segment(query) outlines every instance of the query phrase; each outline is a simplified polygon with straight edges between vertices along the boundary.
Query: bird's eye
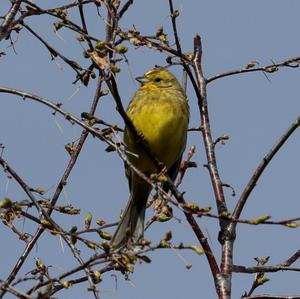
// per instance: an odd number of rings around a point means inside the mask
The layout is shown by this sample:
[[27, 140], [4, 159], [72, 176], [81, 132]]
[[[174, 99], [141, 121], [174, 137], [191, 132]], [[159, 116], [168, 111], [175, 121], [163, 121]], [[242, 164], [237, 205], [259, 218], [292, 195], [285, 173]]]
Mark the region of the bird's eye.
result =
[[156, 77], [154, 80], [154, 82], [161, 82], [162, 80], [162, 78]]

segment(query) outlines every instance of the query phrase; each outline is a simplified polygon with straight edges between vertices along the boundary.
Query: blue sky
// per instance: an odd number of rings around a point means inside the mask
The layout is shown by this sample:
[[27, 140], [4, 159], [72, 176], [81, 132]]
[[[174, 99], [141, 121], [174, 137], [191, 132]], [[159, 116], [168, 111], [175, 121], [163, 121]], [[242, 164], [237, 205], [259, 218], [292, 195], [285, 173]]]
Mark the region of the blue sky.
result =
[[[299, 95], [299, 70], [286, 68], [265, 77], [262, 73], [251, 73], [221, 79], [208, 84], [208, 99], [213, 138], [228, 134], [230, 138], [225, 145], [217, 145], [216, 152], [222, 181], [234, 187], [237, 195], [232, 198], [230, 190], [225, 190], [229, 210], [233, 209], [242, 191], [256, 167], [263, 157], [300, 112]], [[203, 68], [205, 76], [209, 77], [222, 72], [242, 68], [252, 61], [265, 65], [299, 55], [299, 1], [285, 0], [215, 1], [173, 1], [181, 13], [178, 22], [180, 40], [184, 51], [192, 51], [194, 34], [200, 33], [203, 45]], [[51, 197], [69, 159], [63, 145], [80, 137], [80, 128], [71, 125], [58, 115], [54, 117], [49, 109], [39, 104], [10, 95], [0, 94], [0, 142], [5, 145], [4, 157], [31, 186], [47, 189], [46, 197]], [[74, 73], [59, 59], [52, 61], [45, 48], [23, 29], [18, 36], [13, 34], [15, 53], [7, 40], [0, 43], [0, 50], [5, 52], [6, 56], [0, 58], [0, 85], [26, 90], [63, 104], [64, 109], [79, 117], [81, 112], [88, 111], [94, 94], [95, 82], [91, 82], [88, 87], [73, 85]], [[81, 216], [68, 217], [55, 214], [54, 219], [67, 229], [75, 225], [82, 227], [85, 214], [91, 210], [96, 218], [104, 219], [109, 222], [116, 221], [120, 211], [126, 204], [128, 192], [122, 161], [115, 154], [104, 152], [106, 145], [90, 136], [58, 204], [71, 204], [81, 209]], [[186, 251], [179, 252], [193, 267], [188, 271], [178, 252], [161, 250], [150, 254], [153, 263], [137, 265], [128, 282], [117, 273], [118, 287], [115, 291], [115, 280], [111, 273], [106, 274], [100, 288], [103, 298], [169, 298], [194, 297], [213, 298], [215, 293], [211, 276], [205, 257]], [[246, 205], [242, 218], [249, 219], [268, 214], [272, 215], [274, 220], [281, 220], [299, 216], [299, 160], [300, 134], [298, 130], [279, 152], [261, 178]], [[254, 257], [271, 256], [270, 265], [282, 262], [299, 249], [299, 229], [289, 229], [277, 226], [258, 226], [238, 225], [234, 259], [236, 264], [255, 266]], [[197, 150], [194, 159], [199, 168], [189, 170], [181, 187], [187, 201], [197, 202], [201, 207], [210, 206], [216, 211], [212, 190], [207, 169], [201, 166], [207, 162], [200, 133], [191, 132], [188, 138], [188, 147], [195, 143]], [[167, 1], [151, 1], [141, 0], [134, 3], [121, 22], [124, 31], [135, 26], [143, 35], [153, 34], [162, 25], [173, 42]], [[130, 76], [139, 76], [156, 64], [164, 66], [166, 55], [151, 49], [142, 48], [138, 49], [130, 48], [128, 54], [129, 66], [125, 63], [120, 63], [121, 71], [117, 78], [124, 106], [128, 103], [138, 86]], [[51, 267], [52, 275], [57, 275], [77, 264], [66, 246], [63, 252], [58, 238], [46, 233], [32, 252], [20, 274], [24, 274], [34, 267], [34, 257], [39, 257]], [[40, 16], [27, 20], [28, 25], [38, 32], [54, 47], [69, 57], [87, 66], [87, 62], [82, 55], [83, 50], [73, 34], [64, 29], [55, 35], [52, 28], [53, 19]], [[1, 225], [0, 280], [6, 277], [24, 246], [5, 226]], [[172, 229], [175, 243], [196, 244], [197, 242], [188, 225], [174, 221], [154, 225], [146, 233], [147, 238], [157, 242], [164, 236], [165, 231]], [[298, 274], [289, 273], [267, 274], [271, 281], [259, 289], [256, 293], [283, 294], [300, 294]], [[122, 119], [116, 114], [114, 101], [108, 96], [103, 98], [97, 112], [97, 117], [122, 126]], [[13, 180], [7, 183], [7, 175], [0, 171], [0, 198], [9, 197], [15, 200], [23, 200], [25, 196]], [[217, 240], [218, 228], [215, 220], [205, 218], [197, 221], [209, 237], [215, 256], [220, 257], [220, 246]], [[104, 20], [97, 17], [93, 7], [89, 6], [86, 11], [91, 35], [104, 39]], [[237, 298], [250, 289], [253, 275], [233, 274], [233, 297]], [[93, 295], [86, 292], [87, 285], [83, 284], [61, 293], [62, 298], [89, 298]], [[188, 91], [191, 114], [190, 126], [199, 126], [199, 112], [193, 91], [190, 85]], [[35, 1], [44, 8], [67, 3], [63, 1]], [[20, 219], [17, 227], [34, 233], [34, 227], [27, 219], [24, 224]], [[181, 67], [173, 67], [172, 71], [181, 79]], [[0, 9], [0, 15], [4, 15], [8, 7], [7, 0]], [[82, 255], [86, 258], [93, 253], [82, 247]], [[71, 17], [78, 22], [78, 11], [72, 11]]]

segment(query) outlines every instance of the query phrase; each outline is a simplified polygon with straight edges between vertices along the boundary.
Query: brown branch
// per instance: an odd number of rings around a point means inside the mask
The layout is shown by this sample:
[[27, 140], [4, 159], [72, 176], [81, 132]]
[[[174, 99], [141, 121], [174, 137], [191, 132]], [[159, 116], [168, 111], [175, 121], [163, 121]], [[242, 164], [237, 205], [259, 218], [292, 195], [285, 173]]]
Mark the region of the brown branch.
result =
[[95, 129], [84, 122], [80, 120], [71, 114], [63, 110], [60, 103], [56, 103], [52, 102], [51, 101], [37, 95], [35, 95], [31, 93], [19, 90], [13, 88], [1, 87], [0, 85], [0, 93], [7, 93], [17, 95], [23, 98], [24, 100], [28, 98], [43, 104], [49, 107], [58, 113], [64, 116], [66, 120], [75, 123], [83, 128], [93, 135], [115, 148], [116, 146], [115, 144], [105, 137], [105, 135], [100, 131], [96, 129]]
[[[25, 3], [39, 10], [41, 14], [44, 13], [54, 13], [58, 10], [65, 10], [79, 6], [78, 5], [78, 1], [75, 1], [71, 3], [65, 5], [59, 6], [54, 8], [42, 9], [35, 4], [30, 1], [26, 0], [21, 0]], [[95, 0], [82, 0], [82, 5], [90, 4], [95, 2]]]
[[289, 271], [300, 272], [300, 268], [291, 267], [279, 265], [271, 266], [259, 266], [249, 267], [238, 265], [233, 265], [232, 270], [232, 272], [239, 273], [253, 274], [254, 273], [271, 273], [281, 271]]
[[236, 206], [232, 215], [232, 218], [239, 218], [249, 196], [255, 187], [257, 182], [265, 169], [279, 150], [285, 143], [292, 134], [300, 125], [300, 114], [287, 130], [274, 145], [264, 158], [262, 160], [256, 169], [245, 188]]
[[0, 281], [0, 290], [2, 291], [6, 291], [10, 293], [18, 298], [23, 299], [34, 299], [34, 298], [13, 287], [6, 283], [1, 280]]
[[119, 11], [118, 14], [118, 19], [122, 18], [123, 16], [127, 11], [132, 4], [133, 4], [134, 0], [127, 0], [127, 1]]
[[[62, 6], [50, 9], [43, 9], [37, 5], [33, 3], [26, 0], [21, 0], [25, 3], [34, 8], [35, 12], [31, 11], [27, 11], [23, 12], [21, 16], [14, 22], [14, 25], [19, 23], [21, 24], [24, 19], [31, 16], [40, 15], [46, 14], [59, 19], [63, 21], [63, 26], [69, 29], [82, 35], [88, 40], [92, 40], [97, 41], [98, 39], [89, 35], [87, 35], [81, 27], [69, 20], [66, 20], [65, 16], [56, 12], [61, 11], [78, 6], [78, 2], [71, 3], [67, 5]], [[83, 0], [81, 5], [92, 3], [96, 0]]]
[[295, 58], [290, 58], [283, 61], [279, 63], [275, 63], [268, 65], [260, 67], [255, 67], [254, 63], [247, 66], [241, 69], [222, 73], [206, 79], [207, 83], [209, 83], [218, 79], [230, 76], [237, 75], [245, 73], [257, 72], [272, 73], [278, 71], [279, 68], [287, 67], [292, 68], [298, 68], [299, 66], [300, 61], [300, 57], [293, 57]]
[[[32, 239], [26, 246], [22, 254], [19, 258], [13, 269], [6, 280], [5, 279], [5, 283], [10, 284], [15, 278], [17, 274], [23, 265], [26, 259], [31, 251], [35, 245], [37, 241], [41, 235], [43, 231], [43, 228], [39, 228]], [[0, 294], [0, 298], [3, 298], [7, 290], [5, 289], [1, 289]]]
[[79, 71], [80, 70], [82, 70], [82, 68], [79, 64], [74, 61], [67, 58], [51, 46], [39, 35], [30, 27], [23, 22], [21, 22], [23, 27], [25, 28], [41, 42], [47, 49], [51, 55], [51, 57], [59, 57], [75, 71], [78, 76], [80, 76], [81, 75]]
[[[83, 9], [83, 0], [79, 0], [78, 2], [78, 6], [81, 20], [83, 30], [86, 35], [87, 37], [88, 35], [88, 30], [86, 24], [85, 17]], [[93, 51], [94, 48], [89, 38], [86, 38], [86, 40], [88, 44], [91, 51]]]
[[300, 299], [300, 296], [297, 295], [293, 296], [295, 295], [290, 296], [292, 295], [285, 295], [287, 296], [282, 295], [278, 296], [272, 295], [253, 295], [255, 296], [250, 296], [242, 297], [242, 299]]
[[[202, 47], [200, 35], [196, 35], [194, 39], [194, 54], [193, 67], [195, 72], [197, 84], [200, 95], [198, 98], [198, 104], [200, 113], [202, 128], [202, 132], [208, 164], [207, 165], [210, 175], [214, 191], [216, 203], [219, 215], [227, 213], [227, 209], [225, 199], [222, 182], [219, 175], [215, 153], [215, 147], [211, 132], [210, 125], [206, 89], [206, 80], [203, 74], [201, 65], [202, 53]], [[233, 249], [233, 244], [234, 236], [229, 234], [228, 226], [228, 222], [220, 219], [220, 227], [219, 240], [222, 245], [222, 250], [221, 273], [219, 273], [218, 278], [215, 280], [216, 290], [220, 298], [230, 298], [231, 294], [231, 278], [232, 274], [231, 272]]]
[[214, 143], [211, 132], [206, 91], [206, 80], [203, 75], [201, 64], [202, 49], [200, 36], [196, 35], [194, 39], [194, 45], [195, 49], [194, 56], [194, 62], [193, 66], [195, 71], [198, 89], [200, 94], [200, 98], [198, 98], [198, 103], [202, 125], [202, 133], [204, 141], [206, 154], [207, 158], [207, 164], [211, 178], [216, 200], [218, 212], [220, 214], [227, 212], [227, 209], [223, 190], [223, 186], [218, 171], [216, 158], [214, 150]]
[[6, 15], [0, 27], [0, 41], [3, 39], [8, 37], [9, 36], [13, 26], [13, 22], [16, 15], [19, 9], [22, 2], [22, 0], [18, 0], [14, 2], [13, 2], [11, 7], [9, 11]]
[[284, 262], [280, 265], [288, 266], [292, 265], [294, 262], [300, 258], [300, 249], [289, 258]]
[[176, 22], [177, 15], [174, 12], [173, 1], [171, 0], [169, 0], [169, 6], [171, 15], [171, 19], [173, 31], [173, 33], [175, 40], [176, 45], [178, 53], [181, 55], [182, 55], [182, 52], [180, 43], [177, 29]]

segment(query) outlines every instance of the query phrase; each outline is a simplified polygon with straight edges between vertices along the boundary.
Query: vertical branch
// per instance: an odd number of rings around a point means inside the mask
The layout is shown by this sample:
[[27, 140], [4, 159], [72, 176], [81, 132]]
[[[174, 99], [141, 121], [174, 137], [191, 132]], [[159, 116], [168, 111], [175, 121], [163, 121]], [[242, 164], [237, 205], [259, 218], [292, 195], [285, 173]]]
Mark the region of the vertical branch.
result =
[[177, 50], [181, 57], [182, 53], [181, 47], [177, 30], [176, 22], [176, 18], [177, 16], [174, 12], [173, 1], [171, 0], [169, 0], [169, 5], [170, 9], [171, 17], [173, 32], [175, 40]]
[[[198, 98], [200, 98], [200, 94], [197, 87], [197, 84], [191, 71], [189, 66], [186, 62], [186, 58], [184, 54], [182, 54], [182, 51], [179, 39], [176, 23], [176, 19], [178, 15], [175, 13], [172, 0], [169, 0], [169, 4], [171, 19], [173, 31], [173, 33], [175, 40], [176, 47], [177, 49], [178, 55], [180, 58], [180, 60], [185, 71], [189, 77], [194, 88], [196, 94]], [[185, 84], [184, 87], [186, 87]]]
[[[196, 79], [200, 95], [198, 98], [198, 102], [202, 126], [202, 131], [207, 159], [207, 167], [209, 171], [213, 187], [218, 211], [219, 215], [227, 213], [227, 209], [223, 190], [223, 186], [219, 175], [215, 153], [215, 145], [211, 134], [206, 88], [206, 80], [203, 74], [201, 65], [202, 51], [201, 39], [199, 35], [196, 35], [194, 39], [194, 58], [193, 65], [196, 76]], [[220, 226], [221, 230], [219, 234], [219, 240], [222, 245], [222, 253], [221, 272], [218, 276], [217, 287], [217, 291], [219, 295], [219, 298], [230, 298], [231, 293], [232, 259], [232, 246], [234, 237], [229, 234], [228, 227], [228, 221], [220, 219]]]
[[[200, 228], [194, 218], [192, 214], [184, 212], [187, 220], [194, 232], [205, 252], [210, 268], [211, 272], [213, 276], [217, 292], [218, 294], [218, 283], [217, 283], [220, 270], [208, 242], [207, 241]], [[185, 72], [184, 73], [185, 81], [188, 73], [190, 79], [192, 83], [195, 88], [197, 94], [197, 88], [195, 80], [189, 66], [187, 65], [185, 60], [183, 57], [182, 51], [178, 34], [176, 23], [176, 19], [178, 15], [174, 10], [173, 1], [169, 0], [169, 4], [173, 33], [175, 39], [176, 47], [180, 57], [181, 62], [183, 66]], [[182, 204], [185, 202], [182, 196], [176, 196], [177, 201]], [[175, 194], [176, 190], [172, 190], [174, 188], [170, 188], [173, 194]], [[186, 94], [186, 84], [184, 84], [184, 89]]]
[[[82, 0], [78, 0], [78, 6], [81, 20], [82, 26], [82, 28], [85, 34], [88, 36], [88, 32], [85, 19], [83, 8], [83, 5]], [[93, 46], [89, 38], [86, 38], [86, 40], [88, 44], [91, 51], [93, 50]]]
[[106, 42], [110, 42], [112, 40], [113, 34], [113, 26], [114, 22], [113, 13], [110, 1], [105, 1], [106, 5], [107, 12], [106, 23]]
[[211, 133], [209, 116], [207, 99], [206, 88], [206, 80], [203, 75], [201, 64], [202, 48], [200, 36], [196, 35], [194, 39], [194, 61], [193, 66], [195, 71], [198, 88], [200, 92], [200, 98], [198, 98], [198, 102], [200, 113], [201, 120], [203, 129], [201, 131], [203, 135], [204, 142], [207, 159], [207, 167], [209, 171], [215, 195], [217, 206], [218, 212], [220, 215], [225, 212], [227, 212], [227, 209], [223, 190], [223, 186], [219, 175], [215, 153], [215, 145]]

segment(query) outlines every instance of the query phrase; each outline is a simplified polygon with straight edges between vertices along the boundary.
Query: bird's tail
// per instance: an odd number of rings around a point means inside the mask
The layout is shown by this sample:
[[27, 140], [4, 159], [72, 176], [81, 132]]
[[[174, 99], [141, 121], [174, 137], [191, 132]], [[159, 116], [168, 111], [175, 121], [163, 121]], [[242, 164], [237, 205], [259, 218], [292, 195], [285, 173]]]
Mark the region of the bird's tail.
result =
[[135, 242], [142, 238], [144, 233], [144, 222], [145, 216], [146, 204], [138, 204], [131, 198], [130, 198], [119, 224], [111, 240], [111, 244], [115, 249], [120, 247], [126, 244], [128, 240]]

